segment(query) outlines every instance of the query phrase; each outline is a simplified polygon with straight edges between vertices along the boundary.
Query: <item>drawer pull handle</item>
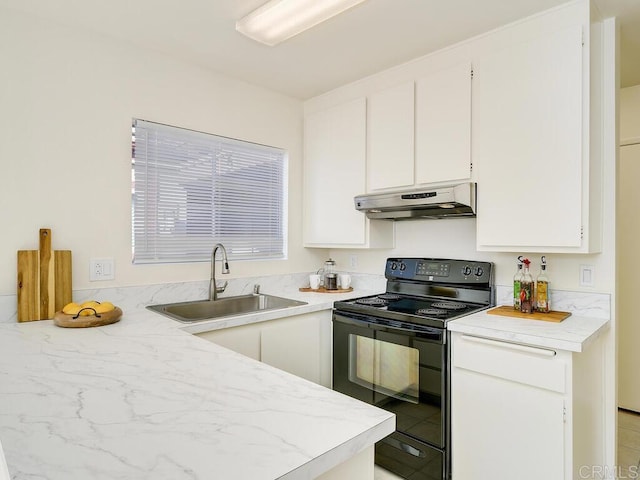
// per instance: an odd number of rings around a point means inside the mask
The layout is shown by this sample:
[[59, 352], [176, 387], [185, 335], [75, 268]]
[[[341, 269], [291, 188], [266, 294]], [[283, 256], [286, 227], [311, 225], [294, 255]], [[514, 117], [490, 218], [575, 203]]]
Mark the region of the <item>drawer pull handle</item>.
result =
[[386, 443], [395, 448], [402, 451], [415, 457], [422, 458], [426, 458], [426, 453], [404, 442], [400, 441], [395, 438], [390, 438], [388, 437], [380, 441]]
[[520, 351], [521, 352], [529, 353], [541, 356], [552, 357], [556, 355], [556, 351], [548, 349], [528, 346], [514, 343], [493, 340], [485, 338], [468, 335], [462, 335], [462, 338], [467, 341], [483, 344], [496, 347]]

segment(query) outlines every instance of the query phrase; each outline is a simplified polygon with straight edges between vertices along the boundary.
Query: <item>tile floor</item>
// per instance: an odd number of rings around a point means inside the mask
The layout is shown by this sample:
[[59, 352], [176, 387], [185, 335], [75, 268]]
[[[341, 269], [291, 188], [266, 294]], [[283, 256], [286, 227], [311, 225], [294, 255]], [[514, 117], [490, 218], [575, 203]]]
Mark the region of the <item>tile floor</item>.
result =
[[375, 465], [374, 470], [374, 480], [402, 480], [402, 478], [397, 476], [394, 474], [382, 468], [377, 465]]
[[[617, 477], [628, 479], [640, 479], [640, 414], [633, 412], [620, 409], [618, 413], [618, 468]], [[401, 478], [375, 465], [374, 480], [401, 480]]]
[[619, 409], [618, 414], [618, 466], [620, 470], [619, 478], [640, 479], [640, 414], [633, 412]]

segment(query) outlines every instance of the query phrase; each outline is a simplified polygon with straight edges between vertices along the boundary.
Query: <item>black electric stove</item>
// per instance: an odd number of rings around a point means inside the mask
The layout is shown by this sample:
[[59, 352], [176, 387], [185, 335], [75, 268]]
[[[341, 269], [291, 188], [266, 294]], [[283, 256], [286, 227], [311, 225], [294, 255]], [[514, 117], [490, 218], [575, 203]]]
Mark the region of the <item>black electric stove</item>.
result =
[[396, 414], [396, 431], [375, 445], [375, 462], [405, 479], [451, 480], [450, 393], [450, 343], [446, 327], [448, 321], [486, 309], [494, 304], [493, 266], [490, 262], [420, 258], [389, 258], [386, 262], [385, 275], [387, 279], [386, 291], [379, 294], [334, 303], [333, 326], [333, 389]]

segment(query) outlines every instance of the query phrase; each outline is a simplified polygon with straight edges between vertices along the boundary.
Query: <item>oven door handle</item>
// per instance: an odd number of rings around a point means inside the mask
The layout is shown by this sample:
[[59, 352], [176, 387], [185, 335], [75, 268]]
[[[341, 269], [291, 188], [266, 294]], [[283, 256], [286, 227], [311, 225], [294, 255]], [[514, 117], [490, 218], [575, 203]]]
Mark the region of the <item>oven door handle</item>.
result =
[[333, 321], [336, 321], [345, 324], [349, 324], [359, 326], [365, 328], [375, 328], [377, 325], [371, 322], [370, 317], [363, 316], [356, 314], [334, 311]]
[[374, 317], [347, 312], [338, 311], [334, 311], [333, 320], [344, 324], [348, 324], [380, 331], [389, 331], [404, 332], [413, 335], [424, 335], [437, 337], [438, 344], [444, 342], [444, 330], [436, 328], [423, 326], [416, 326], [416, 328], [408, 328], [401, 326], [382, 323], [378, 323]]

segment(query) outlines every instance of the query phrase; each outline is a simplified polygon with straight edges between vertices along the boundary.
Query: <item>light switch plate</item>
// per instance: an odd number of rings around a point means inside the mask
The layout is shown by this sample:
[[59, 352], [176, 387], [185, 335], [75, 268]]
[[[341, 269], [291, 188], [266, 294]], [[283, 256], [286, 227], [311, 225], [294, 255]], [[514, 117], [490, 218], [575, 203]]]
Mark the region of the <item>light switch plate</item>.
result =
[[89, 281], [96, 281], [115, 280], [115, 262], [113, 258], [92, 258], [90, 261], [90, 268]]
[[594, 265], [580, 265], [580, 286], [589, 287], [594, 287], [595, 284], [594, 279]]

